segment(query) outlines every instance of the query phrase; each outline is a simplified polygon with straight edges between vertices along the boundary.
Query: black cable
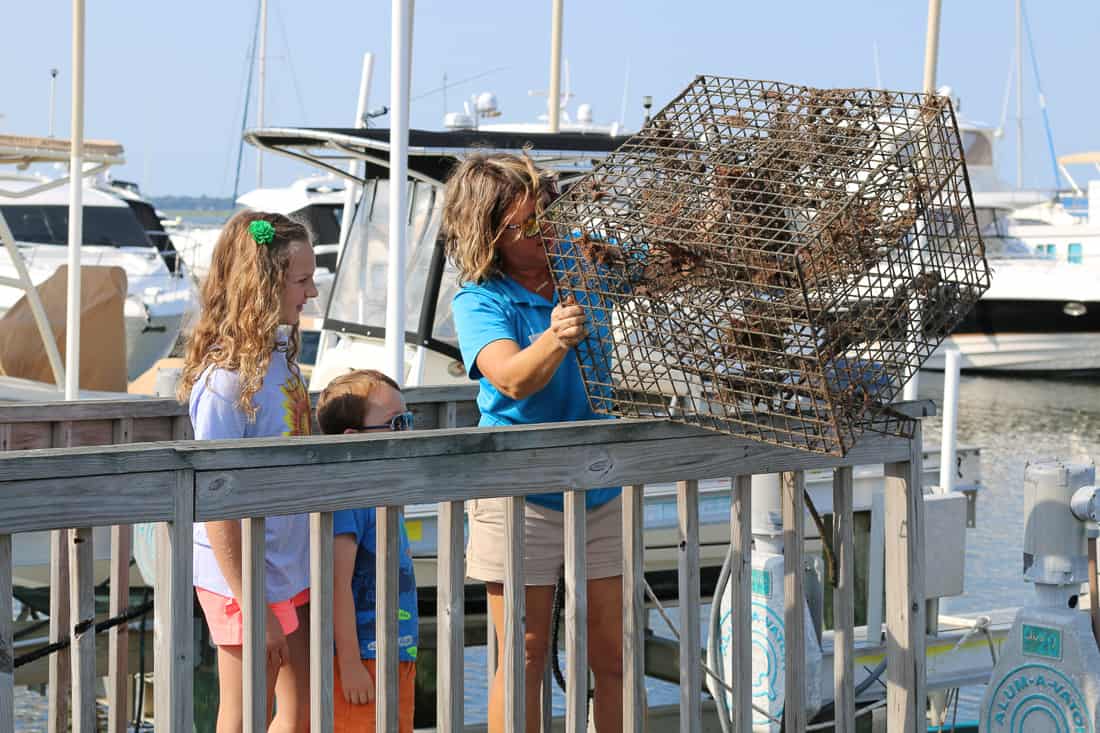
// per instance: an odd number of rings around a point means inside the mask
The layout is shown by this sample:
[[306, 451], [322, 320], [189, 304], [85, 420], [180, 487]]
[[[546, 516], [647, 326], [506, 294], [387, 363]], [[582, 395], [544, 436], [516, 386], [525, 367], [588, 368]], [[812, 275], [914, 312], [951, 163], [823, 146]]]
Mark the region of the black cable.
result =
[[563, 602], [565, 590], [564, 578], [559, 576], [555, 589], [553, 598], [551, 638], [552, 672], [560, 690], [564, 693], [566, 692], [566, 683], [561, 668], [558, 653], [558, 645]]
[[[94, 633], [98, 634], [127, 622], [145, 614], [152, 608], [152, 603], [136, 607], [132, 607], [118, 616], [104, 620], [94, 625]], [[15, 658], [13, 666], [17, 668], [69, 647], [71, 643], [71, 637], [50, 644]], [[74, 626], [74, 632], [79, 635], [91, 628], [91, 623], [86, 621]]]
[[818, 530], [821, 541], [827, 568], [827, 582], [835, 588], [838, 583], [836, 560], [831, 538], [826, 531], [823, 521], [808, 491], [804, 491], [804, 501]]
[[[565, 593], [565, 584], [564, 577], [559, 575], [554, 594], [552, 610], [551, 645], [551, 661], [552, 673], [561, 692], [566, 693], [566, 682], [560, 664], [560, 659], [558, 655], [558, 644], [560, 633], [561, 619]], [[591, 701], [594, 691], [590, 687], [587, 692], [587, 698]]]

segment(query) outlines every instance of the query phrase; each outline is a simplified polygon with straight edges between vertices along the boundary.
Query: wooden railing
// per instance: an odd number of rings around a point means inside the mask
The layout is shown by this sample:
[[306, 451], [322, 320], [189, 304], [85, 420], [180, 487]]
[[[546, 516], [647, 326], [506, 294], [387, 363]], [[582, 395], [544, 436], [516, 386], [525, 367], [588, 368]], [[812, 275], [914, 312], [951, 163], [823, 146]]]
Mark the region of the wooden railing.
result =
[[[887, 701], [889, 731], [923, 730], [925, 708], [923, 554], [923, 504], [919, 489], [920, 429], [911, 441], [870, 433], [842, 459], [769, 446], [660, 420], [626, 420], [499, 428], [446, 428], [401, 434], [164, 443], [0, 453], [0, 730], [13, 731], [11, 584], [11, 534], [75, 528], [69, 593], [74, 732], [95, 730], [95, 646], [87, 624], [93, 613], [90, 527], [159, 521], [155, 603], [155, 724], [158, 731], [192, 730], [192, 527], [195, 521], [243, 519], [246, 731], [267, 729], [264, 689], [264, 516], [311, 512], [311, 729], [324, 732], [332, 728], [332, 511], [378, 506], [378, 731], [397, 728], [397, 592], [398, 526], [403, 504], [439, 503], [437, 722], [440, 731], [461, 730], [463, 721], [463, 501], [507, 496], [504, 670], [508, 728], [524, 729], [523, 572], [522, 565], [524, 496], [565, 486], [566, 578], [567, 731], [584, 731], [586, 707], [586, 608], [584, 566], [584, 490], [623, 484], [624, 602], [624, 729], [642, 732], [645, 720], [644, 653], [643, 498], [645, 482], [678, 481], [681, 627], [681, 731], [701, 731], [702, 678], [700, 636], [698, 480], [732, 476], [731, 542], [737, 553], [732, 585], [735, 731], [751, 731], [750, 578], [750, 475], [781, 472], [786, 556], [786, 730], [805, 731], [801, 562], [804, 470], [834, 467], [840, 577], [836, 644], [837, 731], [854, 731], [851, 576], [844, 558], [851, 558], [851, 465], [886, 463]], [[408, 395], [425, 426], [452, 425], [471, 419], [467, 394], [441, 390]], [[118, 702], [117, 678], [108, 694], [113, 708]], [[919, 414], [930, 407], [916, 402], [906, 408]]]

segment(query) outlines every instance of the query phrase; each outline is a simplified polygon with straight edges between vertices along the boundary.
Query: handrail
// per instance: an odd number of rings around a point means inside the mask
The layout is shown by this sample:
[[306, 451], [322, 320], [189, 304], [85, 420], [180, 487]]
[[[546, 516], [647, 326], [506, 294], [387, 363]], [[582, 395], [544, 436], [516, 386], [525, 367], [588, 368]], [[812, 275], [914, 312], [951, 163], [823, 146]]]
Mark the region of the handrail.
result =
[[[504, 670], [510, 720], [523, 720], [522, 577], [524, 496], [553, 487], [566, 488], [569, 519], [567, 587], [583, 588], [583, 490], [599, 486], [624, 485], [624, 700], [628, 731], [642, 731], [646, 714], [640, 703], [644, 642], [641, 525], [643, 484], [658, 481], [679, 481], [682, 616], [698, 619], [699, 547], [696, 480], [733, 476], [733, 498], [745, 498], [746, 475], [785, 472], [784, 486], [801, 487], [804, 470], [887, 463], [887, 559], [891, 575], [887, 617], [889, 730], [916, 733], [924, 708], [923, 505], [918, 484], [921, 456], [919, 426], [913, 440], [868, 432], [843, 459], [758, 443], [656, 419], [469, 429], [445, 429], [410, 433], [216, 441], [186, 441], [0, 453], [0, 491], [6, 506], [0, 517], [0, 562], [0, 590], [10, 583], [10, 534], [32, 530], [73, 528], [84, 545], [73, 553], [74, 625], [86, 614], [92, 525], [158, 521], [155, 661], [157, 730], [190, 731], [192, 723], [191, 532], [195, 521], [241, 517], [253, 530], [242, 553], [246, 577], [257, 577], [257, 589], [241, 598], [250, 646], [245, 659], [262, 658], [264, 516], [311, 511], [311, 597], [322, 600], [313, 607], [311, 681], [315, 728], [328, 729], [332, 719], [331, 567], [332, 555], [331, 511], [353, 507], [379, 506], [379, 579], [398, 553], [397, 524], [404, 504], [440, 501], [444, 549], [439, 555], [440, 612], [458, 612], [461, 607], [462, 500], [508, 496], [505, 605], [514, 609], [505, 639]], [[461, 730], [461, 673], [461, 617], [439, 625], [439, 648], [451, 651], [439, 657], [441, 730]], [[383, 626], [397, 617], [396, 593], [380, 592], [377, 698], [397, 699], [396, 644]], [[680, 652], [687, 674], [680, 707], [684, 730], [699, 730], [699, 645], [692, 642]], [[0, 733], [13, 730], [11, 695], [11, 615], [0, 617]], [[569, 603], [567, 666], [573, 670], [587, 645], [585, 594], [573, 593]], [[802, 546], [800, 492], [791, 492], [784, 512], [788, 549]], [[570, 721], [577, 730], [585, 715], [584, 674], [570, 674], [567, 695]], [[786, 689], [801, 690], [805, 672], [797, 644], [787, 644]], [[749, 657], [738, 656], [736, 709], [750, 706]], [[800, 618], [804, 595], [798, 572], [787, 583], [788, 618]], [[747, 512], [732, 516], [731, 537], [743, 548], [750, 529]], [[842, 648], [836, 665], [839, 685], [852, 684], [851, 653]], [[457, 405], [418, 403], [438, 412], [440, 424], [455, 424]], [[264, 666], [246, 664], [247, 688], [264, 689]], [[733, 584], [733, 608], [749, 610], [748, 583]], [[899, 407], [906, 413], [927, 414], [930, 402]], [[791, 730], [804, 730], [805, 716], [793, 715]], [[697, 624], [685, 626], [686, 640], [698, 640]], [[433, 396], [460, 396], [444, 389]]]

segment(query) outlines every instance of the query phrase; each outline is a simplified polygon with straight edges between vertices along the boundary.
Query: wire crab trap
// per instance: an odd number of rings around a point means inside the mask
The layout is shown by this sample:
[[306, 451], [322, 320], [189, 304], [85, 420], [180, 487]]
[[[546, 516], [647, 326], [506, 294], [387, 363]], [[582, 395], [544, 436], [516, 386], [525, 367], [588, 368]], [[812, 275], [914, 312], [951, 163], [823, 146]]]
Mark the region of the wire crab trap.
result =
[[973, 208], [957, 127], [948, 98], [874, 90], [824, 90], [769, 82], [701, 76], [614, 153], [543, 212], [551, 269], [561, 296], [587, 308], [590, 334], [577, 350], [590, 401], [598, 412], [629, 417], [658, 415], [775, 444], [843, 456], [864, 429], [911, 435], [911, 422], [885, 407], [989, 286], [989, 272]]

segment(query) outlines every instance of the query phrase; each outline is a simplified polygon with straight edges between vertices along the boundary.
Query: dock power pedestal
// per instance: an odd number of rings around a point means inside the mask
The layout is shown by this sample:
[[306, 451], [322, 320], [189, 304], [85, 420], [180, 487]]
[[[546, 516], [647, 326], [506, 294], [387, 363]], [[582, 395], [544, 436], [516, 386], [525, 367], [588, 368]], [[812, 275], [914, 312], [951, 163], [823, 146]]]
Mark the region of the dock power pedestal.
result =
[[980, 733], [1097, 733], [1100, 712], [1100, 654], [1088, 611], [1079, 607], [1082, 585], [1089, 582], [1089, 537], [1095, 537], [1096, 521], [1092, 507], [1100, 506], [1093, 465], [1046, 461], [1029, 464], [1025, 470], [1025, 529], [1023, 567], [1024, 578], [1035, 585], [1034, 603], [1021, 609], [1001, 650], [981, 705]]

